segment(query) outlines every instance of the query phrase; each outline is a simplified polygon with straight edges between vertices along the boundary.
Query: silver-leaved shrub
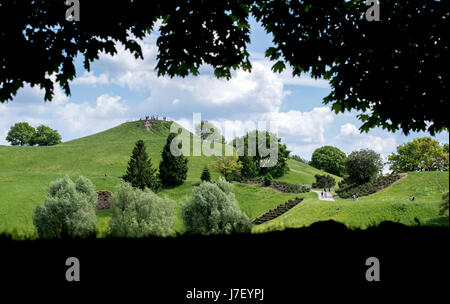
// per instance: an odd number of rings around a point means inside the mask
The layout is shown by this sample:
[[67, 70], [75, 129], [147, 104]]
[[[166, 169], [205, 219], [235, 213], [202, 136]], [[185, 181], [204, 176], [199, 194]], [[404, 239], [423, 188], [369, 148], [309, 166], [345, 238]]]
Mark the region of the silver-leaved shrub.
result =
[[174, 209], [176, 204], [170, 199], [158, 197], [155, 193], [148, 189], [142, 190], [134, 188], [128, 183], [124, 182], [120, 185], [116, 194], [111, 197], [111, 218], [109, 224], [111, 235], [115, 237], [146, 237], [151, 235], [164, 237], [174, 234], [173, 228], [175, 221]]
[[84, 237], [95, 235], [96, 227], [96, 221], [95, 206], [97, 202], [97, 195], [90, 180], [81, 176], [74, 182], [67, 176], [50, 183], [44, 205], [38, 205], [35, 210], [33, 216], [33, 222], [40, 238]]
[[190, 199], [182, 203], [182, 217], [188, 232], [198, 234], [205, 234], [203, 235], [216, 234], [247, 233], [251, 231], [251, 222], [247, 215], [241, 211], [232, 191], [232, 185], [221, 177], [216, 183], [203, 182], [197, 187], [193, 189], [193, 194]]

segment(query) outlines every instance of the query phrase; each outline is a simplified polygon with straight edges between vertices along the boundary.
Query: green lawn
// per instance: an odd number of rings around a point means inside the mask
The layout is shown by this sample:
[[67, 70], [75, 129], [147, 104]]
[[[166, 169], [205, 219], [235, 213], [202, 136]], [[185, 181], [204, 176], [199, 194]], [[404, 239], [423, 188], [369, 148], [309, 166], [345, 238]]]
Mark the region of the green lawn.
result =
[[[152, 133], [147, 132], [141, 122], [130, 122], [96, 134], [50, 147], [22, 147], [0, 146], [0, 233], [15, 231], [20, 234], [29, 235], [35, 232], [32, 222], [32, 214], [37, 204], [43, 204], [49, 182], [67, 174], [73, 178], [83, 175], [90, 179], [98, 190], [109, 190], [115, 192], [124, 173], [133, 148], [137, 140], [142, 139], [146, 144], [147, 150], [155, 167], [159, 165], [161, 152], [171, 125], [167, 122], [155, 122]], [[343, 222], [351, 227], [366, 227], [384, 220], [401, 221], [412, 225], [415, 217], [430, 225], [448, 225], [448, 218], [437, 217], [437, 207], [443, 190], [448, 189], [448, 173], [425, 172], [413, 173], [390, 188], [366, 198], [362, 198], [356, 203], [350, 200], [339, 200], [335, 202], [318, 201], [316, 193], [298, 194], [285, 194], [272, 189], [255, 185], [234, 184], [234, 194], [243, 211], [252, 219], [291, 198], [298, 196], [306, 198], [303, 202], [279, 218], [255, 228], [256, 232], [286, 227], [298, 227], [308, 225], [316, 221], [331, 219]], [[168, 197], [176, 201], [178, 217], [175, 228], [177, 232], [183, 233], [185, 229], [180, 217], [180, 203], [191, 195], [193, 187], [200, 183], [200, 175], [205, 165], [209, 165], [217, 158], [201, 156], [202, 157], [189, 157], [187, 181], [181, 186], [161, 191], [158, 195]], [[278, 180], [293, 183], [312, 184], [315, 180], [313, 175], [326, 173], [299, 162], [289, 159], [290, 172]], [[109, 211], [99, 211], [98, 216], [99, 236], [106, 234]], [[413, 204], [409, 202], [407, 197], [414, 192], [417, 199]], [[218, 178], [219, 174], [211, 171], [212, 179]]]
[[[364, 229], [370, 226], [377, 225], [383, 221], [399, 222], [408, 225], [416, 225], [415, 217], [423, 224], [449, 226], [448, 216], [438, 216], [439, 205], [443, 192], [449, 190], [449, 172], [413, 172], [390, 187], [367, 197], [361, 197], [358, 201], [338, 199], [337, 201], [319, 201], [316, 193], [310, 193], [304, 201], [285, 214], [276, 219], [254, 228], [254, 232], [261, 232], [294, 227], [308, 226], [312, 223], [331, 219], [343, 223], [351, 228], [360, 228]], [[409, 201], [409, 195], [414, 194], [416, 198], [413, 202]]]

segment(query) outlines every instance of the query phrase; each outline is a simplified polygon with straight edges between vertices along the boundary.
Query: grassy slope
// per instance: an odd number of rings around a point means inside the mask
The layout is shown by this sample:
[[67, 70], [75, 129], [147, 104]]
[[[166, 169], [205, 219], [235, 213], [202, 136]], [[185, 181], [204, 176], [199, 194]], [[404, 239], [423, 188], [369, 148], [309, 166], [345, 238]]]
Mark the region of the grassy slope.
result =
[[[35, 205], [43, 203], [48, 185], [51, 181], [67, 174], [73, 178], [83, 175], [89, 178], [94, 184], [97, 190], [103, 189], [115, 191], [120, 181], [120, 176], [124, 174], [130, 156], [135, 143], [139, 139], [144, 140], [155, 167], [159, 164], [161, 152], [169, 132], [169, 123], [155, 122], [151, 133], [147, 132], [141, 122], [132, 122], [89, 136], [50, 147], [20, 147], [0, 146], [0, 232], [11, 231], [15, 229], [26, 234], [33, 230], [32, 215]], [[249, 185], [241, 185], [237, 184], [234, 188], [236, 197], [244, 211], [253, 218], [295, 196], [291, 194], [284, 194], [272, 189]], [[199, 184], [201, 172], [205, 166], [215, 159], [215, 157], [189, 157], [189, 168], [187, 181], [181, 186], [175, 188], [162, 190], [159, 195], [166, 196], [179, 202], [191, 195], [192, 187]], [[314, 174], [322, 172], [301, 163], [290, 160], [288, 165], [294, 170], [279, 180], [298, 183], [311, 183], [314, 179]], [[98, 212], [99, 223], [104, 231], [108, 218], [108, 211]], [[177, 231], [181, 232], [185, 229], [179, 218], [175, 226]], [[213, 180], [218, 177], [217, 173], [211, 172]]]
[[[306, 200], [295, 207], [291, 211], [276, 219], [255, 228], [255, 232], [260, 232], [291, 227], [307, 226], [315, 222], [331, 219], [343, 223], [352, 228], [366, 228], [371, 225], [376, 225], [383, 221], [400, 222], [409, 225], [415, 225], [415, 217], [423, 224], [432, 224], [448, 226], [448, 216], [438, 216], [438, 208], [443, 192], [449, 190], [449, 172], [413, 172], [390, 187], [372, 195], [361, 198], [357, 201], [350, 200], [324, 201], [318, 201], [316, 193], [309, 193]], [[417, 199], [413, 202], [409, 202], [409, 197], [413, 193]]]
[[[169, 132], [169, 123], [156, 122], [153, 129], [154, 134], [147, 132], [141, 123], [134, 122], [124, 124], [100, 133], [50, 147], [20, 147], [0, 146], [0, 232], [9, 231], [16, 228], [20, 231], [26, 232], [33, 228], [32, 221], [32, 212], [37, 204], [43, 203], [49, 182], [66, 174], [74, 178], [80, 175], [88, 177], [94, 184], [97, 190], [103, 189], [115, 191], [120, 181], [120, 176], [124, 174], [130, 156], [135, 143], [139, 139], [144, 140], [155, 167], [159, 164], [161, 157], [161, 152]], [[189, 157], [188, 186], [198, 180], [204, 166], [210, 163], [213, 158], [199, 157]], [[217, 173], [212, 173], [212, 177], [217, 177]], [[107, 173], [107, 178], [103, 175]]]
[[326, 174], [330, 175], [335, 178], [337, 184], [342, 178], [322, 171], [303, 163], [293, 160], [288, 160], [288, 164], [290, 171], [282, 177], [276, 179], [285, 182], [293, 183], [310, 184], [310, 185], [315, 182], [315, 174]]
[[[144, 140], [155, 167], [159, 164], [161, 152], [169, 132], [169, 123], [156, 122], [153, 128], [154, 133], [148, 133], [140, 122], [124, 124], [100, 133], [51, 147], [18, 147], [0, 146], [0, 232], [15, 230], [25, 233], [33, 232], [32, 215], [35, 205], [43, 203], [49, 182], [66, 174], [74, 178], [82, 174], [92, 180], [97, 190], [103, 189], [115, 191], [125, 170], [135, 142], [139, 139]], [[315, 221], [332, 218], [346, 223], [351, 226], [364, 226], [380, 219], [389, 219], [399, 199], [403, 202], [408, 197], [413, 185], [424, 185], [416, 190], [417, 201], [413, 203], [414, 209], [408, 209], [411, 214], [418, 212], [419, 218], [433, 217], [440, 197], [440, 190], [436, 188], [434, 173], [420, 173], [420, 180], [414, 180], [415, 173], [408, 176], [408, 185], [393, 192], [382, 195], [376, 194], [369, 197], [360, 199], [358, 208], [350, 201], [341, 200], [336, 202], [319, 202], [315, 193], [297, 195], [293, 194], [284, 194], [269, 188], [264, 188], [254, 185], [235, 184], [234, 193], [242, 209], [253, 218], [295, 196], [305, 197], [305, 201], [279, 219], [258, 227], [257, 231], [272, 229], [277, 226], [299, 226], [308, 225]], [[189, 157], [189, 168], [187, 181], [181, 186], [161, 191], [159, 195], [166, 196], [179, 202], [189, 197], [193, 187], [199, 184], [201, 172], [204, 166], [210, 164], [216, 157]], [[287, 182], [311, 184], [314, 180], [314, 175], [325, 173], [295, 160], [288, 160], [291, 171], [278, 180]], [[105, 231], [108, 218], [108, 211], [97, 212], [101, 231]], [[448, 189], [448, 173], [441, 173], [442, 184]], [[178, 232], [184, 232], [184, 227], [179, 217], [175, 227]], [[218, 177], [217, 173], [211, 171], [213, 180]], [[425, 192], [430, 194], [424, 197]]]

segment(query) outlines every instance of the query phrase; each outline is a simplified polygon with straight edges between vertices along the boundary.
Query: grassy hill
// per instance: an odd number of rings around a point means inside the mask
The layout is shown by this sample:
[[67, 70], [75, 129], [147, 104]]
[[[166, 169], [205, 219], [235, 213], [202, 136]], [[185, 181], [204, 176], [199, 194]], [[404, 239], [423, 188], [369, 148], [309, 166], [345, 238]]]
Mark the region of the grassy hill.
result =
[[[51, 181], [67, 174], [73, 178], [82, 175], [88, 177], [94, 184], [97, 190], [109, 190], [114, 192], [119, 184], [124, 173], [133, 148], [137, 140], [142, 139], [146, 144], [147, 150], [156, 168], [159, 164], [163, 147], [170, 130], [170, 122], [155, 121], [153, 125], [152, 132], [148, 132], [144, 127], [142, 122], [131, 122], [122, 124], [114, 128], [89, 136], [48, 147], [10, 146], [0, 146], [0, 233], [11, 231], [15, 229], [20, 233], [27, 233], [33, 231], [32, 214], [35, 206], [44, 202], [47, 187]], [[262, 189], [249, 185], [236, 185], [235, 194], [244, 209], [252, 219], [267, 209], [272, 208], [294, 196], [269, 189]], [[189, 157], [189, 167], [187, 180], [182, 186], [161, 191], [159, 195], [169, 197], [179, 202], [190, 195], [193, 187], [199, 183], [201, 172], [205, 165], [209, 165], [216, 157]], [[314, 179], [313, 175], [322, 172], [306, 165], [290, 160], [288, 165], [295, 169], [281, 180], [300, 183], [311, 183]], [[108, 211], [97, 212], [101, 223], [106, 222], [108, 215]], [[177, 231], [183, 232], [182, 222], [178, 220]], [[211, 172], [213, 180], [220, 175], [215, 172]], [[306, 166], [304, 171], [297, 166]]]
[[[51, 181], [67, 174], [73, 178], [83, 175], [89, 178], [94, 184], [97, 190], [105, 190], [116, 191], [136, 141], [142, 139], [146, 143], [147, 151], [152, 159], [154, 167], [158, 167], [161, 157], [161, 153], [170, 129], [170, 123], [158, 121], [153, 124], [152, 132], [148, 132], [141, 122], [130, 122], [96, 134], [50, 147], [36, 147], [0, 146], [0, 233], [15, 230], [19, 233], [28, 234], [33, 232], [32, 215], [36, 205], [44, 203], [47, 187]], [[319, 202], [315, 193], [300, 194], [285, 194], [269, 188], [265, 188], [255, 185], [235, 184], [234, 193], [242, 209], [252, 219], [289, 199], [297, 196], [304, 197], [305, 201], [287, 213], [282, 217], [255, 229], [255, 231], [263, 231], [285, 226], [292, 227], [308, 225], [316, 221], [332, 218], [350, 225], [363, 227], [383, 219], [397, 219], [393, 215], [397, 207], [402, 210], [403, 203], [409, 196], [414, 185], [417, 199], [415, 203], [407, 205], [408, 220], [414, 215], [423, 218], [436, 216], [436, 209], [442, 190], [436, 186], [437, 179], [448, 191], [448, 173], [418, 173], [409, 175], [407, 179], [397, 184], [402, 185], [409, 181], [402, 189], [397, 185], [393, 185], [394, 192], [390, 189], [360, 200], [357, 206], [350, 201], [341, 200], [336, 202]], [[189, 157], [187, 181], [181, 186], [161, 191], [158, 195], [166, 196], [179, 202], [191, 195], [192, 188], [200, 183], [200, 175], [205, 165], [208, 165], [217, 158], [201, 156]], [[294, 183], [312, 184], [315, 180], [313, 175], [325, 173], [295, 160], [288, 160], [290, 171], [279, 180]], [[97, 211], [100, 230], [106, 229], [109, 216], [109, 211]], [[182, 223], [179, 218], [175, 226], [178, 232], [185, 231]], [[215, 172], [211, 172], [213, 180], [220, 175]]]
[[[331, 219], [345, 224], [351, 228], [365, 228], [376, 225], [383, 221], [399, 222], [408, 225], [417, 225], [416, 219], [423, 225], [430, 225], [449, 226], [449, 216], [439, 216], [438, 212], [443, 192], [449, 191], [449, 172], [411, 172], [405, 177], [384, 190], [368, 196], [362, 197], [357, 201], [350, 199], [338, 199], [335, 195], [336, 201], [319, 201], [316, 193], [308, 193], [303, 202], [295, 207], [289, 212], [274, 220], [256, 227], [254, 232], [261, 232], [282, 229], [289, 227], [297, 227], [308, 226], [312, 223]], [[411, 202], [408, 198], [413, 193], [416, 201]]]

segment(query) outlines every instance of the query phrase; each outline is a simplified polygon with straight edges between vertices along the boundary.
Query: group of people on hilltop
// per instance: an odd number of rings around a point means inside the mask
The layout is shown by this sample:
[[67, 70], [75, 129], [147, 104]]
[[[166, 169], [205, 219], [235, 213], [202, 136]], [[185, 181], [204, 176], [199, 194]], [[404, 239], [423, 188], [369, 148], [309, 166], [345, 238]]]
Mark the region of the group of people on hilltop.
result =
[[[159, 116], [157, 115], [152, 115], [148, 116], [145, 116], [145, 120], [147, 121], [148, 120], [159, 120]], [[166, 121], [166, 117], [165, 116], [161, 118], [163, 119], [161, 120]], [[142, 118], [141, 120], [143, 120]]]

